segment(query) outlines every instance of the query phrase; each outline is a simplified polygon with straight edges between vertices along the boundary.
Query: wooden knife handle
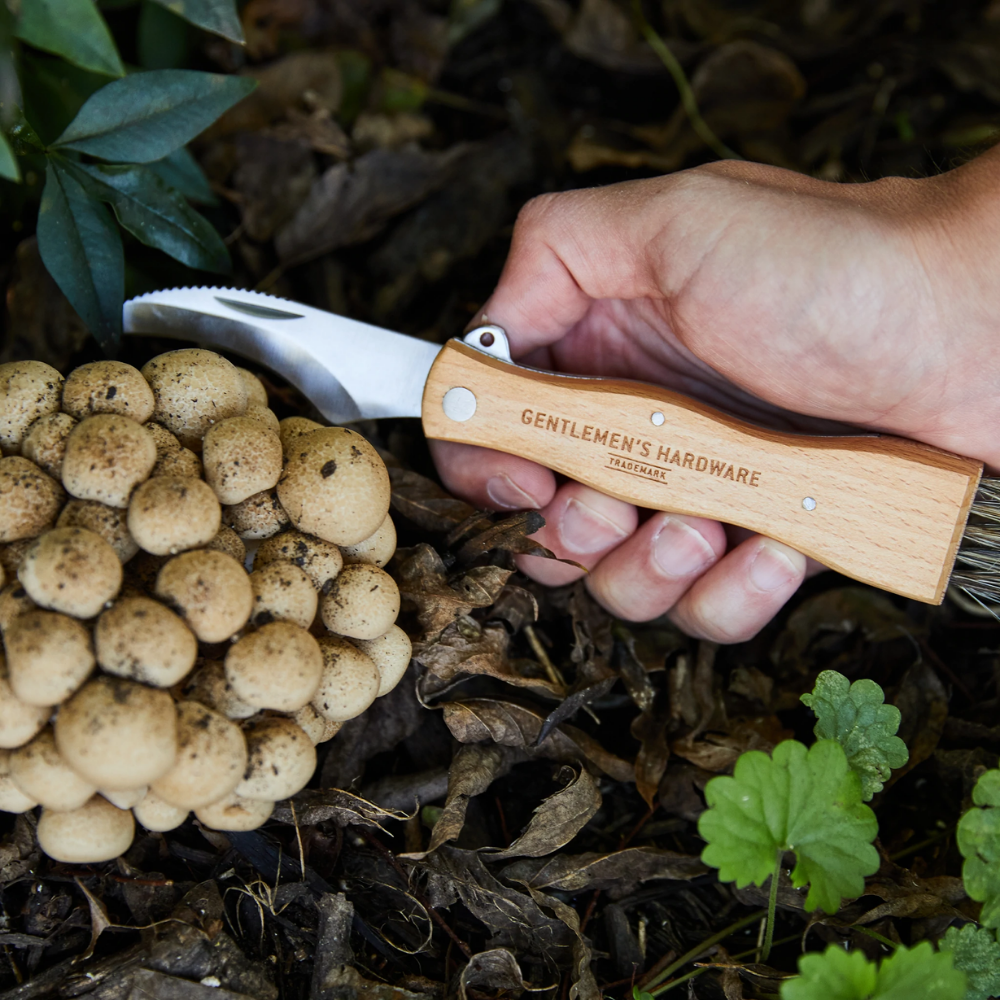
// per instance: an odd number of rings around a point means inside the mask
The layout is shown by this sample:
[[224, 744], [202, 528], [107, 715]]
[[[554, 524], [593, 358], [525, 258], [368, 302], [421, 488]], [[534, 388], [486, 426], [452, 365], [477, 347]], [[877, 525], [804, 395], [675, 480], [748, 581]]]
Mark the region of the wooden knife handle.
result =
[[887, 436], [820, 437], [780, 433], [754, 427], [666, 389], [638, 382], [559, 375], [518, 367], [454, 340], [445, 345], [430, 371], [423, 398], [423, 426], [428, 437], [491, 448], [530, 459], [604, 493], [647, 508], [674, 511], [740, 525], [783, 542], [848, 576], [927, 603], [941, 603], [983, 464], [904, 439]]

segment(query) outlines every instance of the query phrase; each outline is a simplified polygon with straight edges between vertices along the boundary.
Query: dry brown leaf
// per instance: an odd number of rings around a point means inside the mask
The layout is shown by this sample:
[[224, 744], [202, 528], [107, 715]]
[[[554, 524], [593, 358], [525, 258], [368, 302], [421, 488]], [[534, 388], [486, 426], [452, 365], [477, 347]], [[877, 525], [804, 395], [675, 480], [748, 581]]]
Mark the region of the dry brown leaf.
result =
[[297, 823], [303, 827], [330, 821], [341, 827], [359, 825], [383, 829], [381, 824], [390, 821], [401, 821], [407, 818], [405, 813], [383, 808], [349, 792], [333, 788], [320, 789], [308, 789], [298, 793], [293, 799], [295, 807], [294, 816], [290, 804], [278, 803], [271, 818], [282, 823]]

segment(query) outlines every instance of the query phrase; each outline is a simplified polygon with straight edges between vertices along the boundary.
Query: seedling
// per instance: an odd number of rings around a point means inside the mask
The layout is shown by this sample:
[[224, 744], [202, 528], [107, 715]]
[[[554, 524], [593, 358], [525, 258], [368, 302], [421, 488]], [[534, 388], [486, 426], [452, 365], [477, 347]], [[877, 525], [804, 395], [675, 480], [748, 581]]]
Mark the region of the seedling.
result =
[[963, 879], [967, 893], [972, 899], [983, 902], [979, 923], [986, 927], [1000, 928], [1000, 768], [985, 772], [979, 779], [971, 795], [975, 807], [963, 815], [957, 827], [957, 843], [964, 858]]
[[861, 777], [863, 801], [870, 801], [875, 793], [881, 791], [893, 768], [903, 767], [909, 758], [905, 742], [896, 735], [901, 719], [900, 710], [894, 706], [884, 704], [884, 693], [878, 684], [868, 679], [860, 679], [852, 684], [839, 672], [828, 670], [818, 675], [813, 692], [801, 696], [801, 701], [813, 710], [817, 718], [814, 733], [818, 739], [832, 739], [841, 743], [851, 767]]
[[963, 928], [950, 927], [939, 945], [940, 952], [951, 954], [955, 967], [967, 975], [967, 990], [963, 1000], [983, 1000], [1000, 994], [1000, 947], [992, 931], [967, 923]]

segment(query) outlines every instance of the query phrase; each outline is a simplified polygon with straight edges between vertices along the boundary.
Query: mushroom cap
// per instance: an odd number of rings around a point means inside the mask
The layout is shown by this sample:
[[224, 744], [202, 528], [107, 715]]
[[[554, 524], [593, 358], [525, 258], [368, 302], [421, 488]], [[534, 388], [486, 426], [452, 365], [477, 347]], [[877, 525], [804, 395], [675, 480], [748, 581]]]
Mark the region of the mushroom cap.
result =
[[96, 532], [77, 527], [53, 528], [37, 539], [28, 551], [17, 576], [32, 599], [41, 607], [84, 619], [97, 615], [109, 600], [116, 596], [121, 586], [123, 576], [121, 563], [113, 547]]
[[220, 642], [229, 638], [246, 624], [253, 607], [253, 595], [249, 577], [241, 564], [224, 552], [203, 549], [183, 553], [171, 559], [160, 569], [156, 582], [156, 595], [173, 607], [182, 617], [201, 642], [209, 643]]
[[160, 688], [170, 687], [183, 679], [194, 666], [198, 651], [197, 641], [193, 633], [177, 615], [155, 600], [141, 595], [121, 598], [98, 618], [94, 632], [97, 661], [103, 669], [109, 673]]
[[28, 459], [20, 456], [0, 457], [0, 542], [12, 542], [35, 537], [51, 525], [55, 521], [65, 497], [62, 486]]
[[296, 724], [305, 732], [314, 746], [332, 739], [342, 727], [343, 723], [327, 720], [317, 712], [313, 706], [309, 704], [293, 713], [291, 717]]
[[165, 691], [152, 689], [131, 681], [106, 675], [99, 675], [84, 686], [60, 708], [55, 725], [56, 744], [61, 754], [81, 776], [99, 788], [111, 791], [127, 790], [150, 784], [167, 772], [173, 764], [177, 754], [177, 716], [171, 696]]
[[238, 504], [226, 506], [223, 510], [223, 521], [233, 529], [241, 538], [257, 540], [271, 537], [279, 532], [289, 524], [288, 518], [278, 499], [276, 490], [272, 488], [252, 495]]
[[353, 644], [372, 659], [379, 671], [381, 681], [377, 697], [385, 695], [399, 683], [408, 668], [412, 655], [412, 644], [406, 633], [397, 625], [393, 625], [384, 635], [372, 640], [354, 639]]
[[195, 701], [181, 701], [176, 705], [178, 721], [178, 753], [174, 764], [169, 771], [152, 784], [152, 791], [165, 802], [190, 810], [215, 802], [231, 793], [242, 779], [247, 763], [247, 745], [240, 728], [230, 720]]
[[6, 749], [0, 749], [0, 811], [14, 813], [24, 813], [34, 808], [39, 804], [28, 796], [16, 785], [11, 776], [9, 763], [11, 751]]
[[12, 621], [19, 615], [29, 611], [37, 609], [37, 605], [31, 599], [19, 581], [15, 580], [0, 591], [0, 633], [5, 633]]
[[30, 705], [48, 707], [60, 704], [80, 687], [90, 674], [95, 663], [89, 630], [77, 620], [57, 612], [34, 610], [19, 615], [10, 623], [4, 635], [9, 682], [16, 697]]
[[62, 465], [62, 482], [68, 493], [80, 499], [99, 501], [113, 507], [125, 508], [135, 487], [148, 478], [156, 462], [156, 448], [151, 434], [131, 418], [116, 414], [100, 414], [83, 419], [69, 435]]
[[206, 544], [205, 548], [214, 551], [219, 551], [229, 555], [242, 565], [245, 564], [247, 553], [246, 547], [239, 535], [228, 525], [223, 524], [211, 541]]
[[104, 790], [102, 789], [97, 791], [113, 805], [120, 809], [131, 809], [140, 802], [141, 802], [148, 792], [148, 786], [140, 786], [139, 788], [115, 791]]
[[29, 360], [0, 364], [0, 454], [12, 455], [17, 453], [27, 430], [34, 421], [41, 417], [59, 411], [63, 381], [63, 377], [55, 368], [42, 362]]
[[127, 510], [88, 500], [71, 499], [65, 505], [56, 523], [57, 528], [72, 527], [84, 528], [99, 535], [111, 545], [121, 563], [126, 563], [138, 553], [139, 547], [129, 532], [127, 522]]
[[325, 636], [319, 640], [324, 662], [323, 671], [319, 686], [311, 702], [314, 709], [326, 719], [332, 722], [344, 722], [356, 717], [365, 711], [377, 697], [381, 681], [378, 668], [368, 656], [349, 642], [337, 636]]
[[244, 414], [245, 418], [254, 420], [277, 436], [279, 432], [280, 423], [277, 417], [270, 408], [253, 403], [249, 403]]
[[243, 779], [236, 787], [236, 794], [247, 799], [272, 802], [288, 798], [304, 788], [314, 773], [316, 765], [316, 748], [303, 730], [290, 719], [281, 717], [268, 717], [245, 725], [244, 733], [248, 750], [248, 762]]
[[294, 711], [309, 703], [317, 689], [323, 669], [323, 657], [316, 639], [303, 628], [286, 621], [274, 621], [241, 638], [229, 648], [225, 661], [226, 678], [237, 698], [254, 707], [289, 712]]
[[34, 537], [4, 544], [0, 544], [0, 567], [5, 571], [5, 578], [7, 582], [15, 580], [19, 569], [28, 550], [34, 542]]
[[51, 413], [39, 418], [28, 429], [21, 443], [21, 454], [37, 465], [48, 475], [61, 482], [63, 460], [69, 435], [77, 424], [77, 420], [66, 413]]
[[382, 568], [389, 562], [396, 550], [397, 534], [391, 516], [387, 515], [381, 525], [372, 535], [355, 545], [341, 547], [345, 564], [367, 563]]
[[83, 365], [73, 370], [67, 378], [62, 391], [62, 410], [79, 419], [96, 414], [108, 413], [124, 415], [141, 424], [149, 420], [153, 413], [155, 403], [152, 390], [138, 369], [125, 363], [111, 360], [102, 360]]
[[250, 621], [255, 625], [261, 626], [276, 620], [289, 621], [303, 628], [309, 628], [315, 618], [318, 605], [317, 591], [304, 571], [287, 560], [277, 560], [254, 570], [250, 576], [254, 597], [254, 607]]
[[221, 524], [221, 507], [210, 487], [200, 479], [187, 477], [159, 476], [146, 481], [135, 490], [129, 503], [127, 519], [129, 530], [140, 547], [154, 554], [167, 555], [206, 545], [216, 536]]
[[257, 829], [270, 817], [274, 807], [274, 802], [250, 800], [233, 793], [219, 801], [197, 809], [195, 814], [199, 821], [211, 829], [232, 832], [243, 832]]
[[255, 569], [277, 560], [290, 561], [304, 571], [317, 589], [322, 592], [328, 590], [332, 580], [338, 575], [343, 565], [343, 558], [340, 550], [335, 544], [292, 530], [267, 539], [258, 548], [254, 563]]
[[100, 795], [94, 795], [86, 804], [72, 811], [43, 810], [37, 826], [37, 837], [40, 848], [51, 858], [64, 863], [85, 864], [110, 860], [123, 854], [130, 847], [134, 834], [134, 820], [130, 811], [118, 809]]
[[139, 595], [145, 595], [154, 592], [158, 574], [164, 565], [169, 561], [170, 557], [156, 555], [141, 550], [124, 568], [124, 576], [121, 594], [130, 596]]
[[159, 424], [150, 422], [144, 425], [153, 436], [157, 455], [156, 462], [150, 474], [150, 478], [163, 475], [199, 478], [203, 475], [203, 467], [200, 457], [189, 449], [182, 447], [176, 436]]
[[228, 505], [240, 503], [255, 494], [275, 486], [282, 472], [282, 457], [280, 441], [277, 435], [262, 425], [258, 420], [240, 416], [218, 422], [206, 432], [202, 451], [206, 481], [213, 489], [221, 502]]
[[279, 437], [281, 441], [283, 452], [283, 457], [287, 460], [290, 455], [294, 442], [304, 435], [322, 429], [324, 425], [310, 419], [298, 416], [283, 418], [279, 423]]
[[373, 639], [385, 634], [395, 622], [400, 609], [400, 597], [397, 584], [389, 574], [375, 566], [367, 564], [356, 564], [345, 567], [329, 587], [321, 600], [321, 612], [324, 625], [333, 632], [350, 638]]
[[247, 396], [247, 404], [266, 408], [269, 404], [266, 388], [258, 377], [247, 369], [237, 366], [237, 370], [246, 390]]
[[171, 805], [158, 797], [155, 793], [149, 790], [142, 800], [132, 807], [132, 812], [136, 820], [146, 829], [152, 832], [167, 832], [180, 826], [186, 819], [188, 815], [188, 810]]
[[82, 778], [63, 760], [56, 747], [52, 729], [46, 727], [32, 741], [13, 752], [10, 758], [10, 773], [13, 780], [24, 793], [49, 810], [71, 810], [79, 808], [96, 793], [96, 787]]
[[237, 367], [216, 353], [200, 349], [182, 349], [163, 354], [149, 361], [142, 369], [142, 374], [150, 385], [155, 397], [154, 420], [176, 435], [182, 445], [197, 453], [201, 451], [202, 439], [209, 428], [218, 421], [244, 414], [247, 403], [247, 389]]
[[25, 744], [43, 729], [51, 714], [50, 707], [31, 705], [20, 700], [14, 693], [10, 685], [5, 657], [0, 653], [0, 748], [5, 750], [16, 748]]
[[180, 694], [183, 699], [196, 701], [220, 713], [230, 720], [243, 720], [251, 717], [259, 712], [257, 708], [244, 702], [237, 697], [226, 677], [224, 664], [220, 661], [206, 660], [200, 663], [195, 670], [181, 687]]
[[380, 456], [363, 436], [347, 428], [331, 427], [306, 434], [297, 439], [278, 483], [279, 498], [293, 525], [298, 529], [339, 545], [355, 545], [372, 535], [381, 525], [389, 511], [390, 487], [388, 473]]

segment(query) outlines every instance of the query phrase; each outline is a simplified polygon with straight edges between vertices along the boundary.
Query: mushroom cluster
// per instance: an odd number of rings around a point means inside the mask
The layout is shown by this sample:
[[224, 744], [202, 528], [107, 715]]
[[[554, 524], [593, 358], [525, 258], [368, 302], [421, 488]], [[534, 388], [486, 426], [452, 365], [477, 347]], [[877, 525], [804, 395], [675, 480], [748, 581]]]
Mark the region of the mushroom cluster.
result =
[[160, 355], [140, 369], [112, 360], [83, 365], [64, 379], [53, 367], [34, 361], [0, 364], [0, 810], [20, 813], [41, 806], [37, 837], [44, 852], [62, 862], [99, 862], [120, 855], [132, 842], [135, 822], [158, 833], [180, 826], [191, 811], [210, 829], [251, 830], [269, 818], [275, 802], [299, 792], [313, 776], [318, 745], [398, 684], [410, 661], [410, 641], [397, 624], [400, 592], [384, 568], [396, 549], [387, 470], [375, 449], [358, 432], [297, 417], [278, 422], [258, 377], [210, 351], [187, 348]]

